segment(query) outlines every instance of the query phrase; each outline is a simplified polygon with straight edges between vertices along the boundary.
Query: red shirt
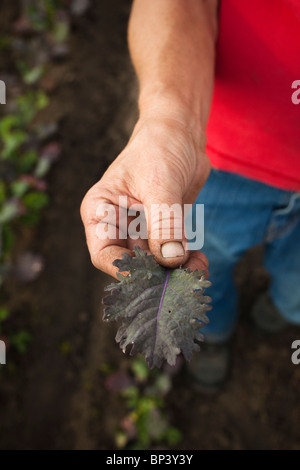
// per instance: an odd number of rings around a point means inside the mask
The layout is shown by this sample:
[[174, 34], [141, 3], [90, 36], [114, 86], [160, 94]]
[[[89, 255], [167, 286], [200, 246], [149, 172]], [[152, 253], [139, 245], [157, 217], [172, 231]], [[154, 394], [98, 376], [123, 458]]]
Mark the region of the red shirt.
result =
[[221, 0], [219, 31], [217, 50], [215, 86], [211, 111], [207, 128], [207, 153], [211, 160], [213, 167], [233, 172], [285, 189], [299, 191], [300, 187], [300, 0]]

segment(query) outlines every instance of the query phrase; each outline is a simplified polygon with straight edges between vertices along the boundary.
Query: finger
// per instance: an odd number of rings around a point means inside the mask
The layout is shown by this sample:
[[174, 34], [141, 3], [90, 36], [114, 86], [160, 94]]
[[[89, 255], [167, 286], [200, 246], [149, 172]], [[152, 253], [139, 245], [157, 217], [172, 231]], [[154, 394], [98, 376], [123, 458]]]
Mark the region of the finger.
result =
[[174, 197], [175, 195], [164, 192], [158, 195], [154, 198], [148, 199], [144, 204], [146, 208], [148, 231], [148, 241], [150, 250], [154, 255], [157, 262], [162, 265], [170, 268], [174, 268], [183, 264], [188, 260], [189, 254], [187, 241], [184, 232], [184, 222], [182, 202]]
[[85, 198], [81, 206], [81, 216], [84, 224], [87, 244], [93, 265], [97, 268], [115, 277], [118, 270], [112, 264], [115, 259], [121, 258], [123, 252], [132, 253], [127, 247], [127, 227], [123, 227], [119, 228], [120, 212], [124, 209], [112, 204], [106, 199], [102, 199], [96, 196], [93, 187]]
[[190, 252], [190, 256], [188, 260], [184, 265], [183, 267], [188, 268], [192, 271], [197, 270], [204, 270], [206, 278], [208, 279], [209, 274], [208, 265], [208, 260], [206, 256], [202, 252], [198, 251], [192, 251], [194, 252]]
[[149, 254], [151, 254], [148, 243], [148, 241], [140, 238], [137, 239], [129, 238], [127, 243], [128, 249], [133, 251], [136, 246], [140, 247], [141, 249], [145, 251]]
[[[133, 252], [127, 248], [116, 245], [110, 245], [105, 247], [100, 251], [95, 252], [91, 257], [92, 262], [95, 267], [103, 271], [117, 279], [118, 279], [117, 274], [120, 270], [112, 263], [117, 259], [121, 259], [123, 253], [127, 253], [132, 256]], [[121, 273], [126, 275], [126, 272]]]
[[109, 227], [116, 231], [117, 237], [108, 238], [104, 239], [99, 237], [99, 224], [102, 222], [85, 224], [85, 228], [86, 240], [92, 263], [96, 268], [101, 270], [114, 277], [115, 277], [118, 270], [112, 263], [117, 259], [122, 257], [122, 253], [126, 252], [132, 254], [130, 249], [127, 248], [127, 240], [125, 240], [118, 238], [119, 230], [115, 227]]
[[145, 251], [150, 255], [150, 251], [148, 243], [147, 220], [146, 221], [145, 209], [143, 205], [139, 203], [135, 203], [130, 206], [127, 213], [128, 221], [128, 227], [127, 234], [128, 232], [127, 244], [129, 249], [133, 250], [137, 246]]

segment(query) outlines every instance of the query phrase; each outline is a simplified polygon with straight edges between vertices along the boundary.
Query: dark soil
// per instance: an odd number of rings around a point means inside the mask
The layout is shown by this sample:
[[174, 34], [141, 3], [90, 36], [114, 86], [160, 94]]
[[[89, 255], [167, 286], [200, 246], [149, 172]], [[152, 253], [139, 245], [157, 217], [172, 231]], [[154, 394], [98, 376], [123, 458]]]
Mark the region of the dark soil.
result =
[[[51, 97], [51, 105], [41, 117], [44, 122], [59, 121], [59, 139], [63, 147], [63, 155], [53, 168], [48, 181], [51, 203], [44, 213], [40, 226], [26, 243], [30, 250], [41, 253], [45, 259], [45, 270], [35, 282], [24, 284], [11, 280], [7, 288], [14, 298], [14, 316], [16, 323], [30, 330], [33, 339], [27, 355], [15, 358], [16, 369], [1, 376], [0, 393], [1, 410], [0, 449], [115, 449], [114, 433], [125, 412], [122, 400], [105, 389], [103, 367], [125, 367], [131, 359], [124, 356], [114, 341], [116, 326], [102, 323], [101, 301], [104, 285], [112, 280], [91, 266], [79, 213], [80, 203], [88, 188], [99, 179], [109, 163], [114, 159], [126, 143], [136, 119], [136, 84], [127, 49], [126, 29], [130, 5], [130, 0], [93, 1], [88, 13], [74, 22], [70, 43], [71, 51], [68, 61], [52, 65], [51, 72], [57, 83]], [[267, 278], [260, 264], [260, 250], [254, 250], [243, 260], [236, 273], [241, 295], [241, 320], [234, 340], [232, 373], [227, 386], [216, 396], [201, 395], [193, 389], [182, 371], [174, 380], [174, 386], [166, 400], [172, 423], [182, 431], [183, 437], [178, 449], [300, 449], [299, 406], [300, 368], [291, 363], [291, 342], [300, 337], [300, 328], [290, 327], [285, 333], [272, 338], [261, 337], [249, 326], [247, 317], [255, 296], [266, 284]], [[9, 25], [17, 16], [16, 8], [7, 0], [2, 5], [1, 25]]]

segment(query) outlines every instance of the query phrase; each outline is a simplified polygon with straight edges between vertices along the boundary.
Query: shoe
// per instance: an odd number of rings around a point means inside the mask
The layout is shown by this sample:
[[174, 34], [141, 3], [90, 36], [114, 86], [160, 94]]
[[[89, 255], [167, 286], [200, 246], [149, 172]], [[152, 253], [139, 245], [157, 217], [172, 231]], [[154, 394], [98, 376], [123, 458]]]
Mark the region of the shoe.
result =
[[271, 335], [282, 332], [287, 328], [289, 324], [282, 316], [278, 310], [275, 306], [270, 296], [266, 291], [259, 296], [252, 309], [250, 313], [250, 319], [255, 328], [260, 332]]
[[229, 343], [211, 344], [203, 342], [200, 352], [195, 354], [188, 364], [187, 369], [188, 375], [196, 389], [204, 393], [216, 393], [222, 388], [225, 383], [229, 373], [231, 359]]

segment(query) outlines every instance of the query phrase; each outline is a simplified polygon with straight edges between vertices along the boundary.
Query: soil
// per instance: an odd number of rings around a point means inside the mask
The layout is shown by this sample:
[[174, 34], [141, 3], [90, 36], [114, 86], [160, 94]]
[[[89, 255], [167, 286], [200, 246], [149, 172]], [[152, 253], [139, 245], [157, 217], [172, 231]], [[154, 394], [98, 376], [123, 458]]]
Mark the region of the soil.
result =
[[[85, 193], [99, 178], [126, 143], [136, 119], [136, 83], [127, 48], [126, 30], [130, 6], [130, 0], [93, 1], [90, 11], [74, 20], [70, 42], [70, 55], [67, 61], [52, 65], [51, 74], [57, 84], [52, 93], [50, 106], [40, 118], [43, 122], [59, 121], [59, 137], [64, 154], [51, 171], [48, 181], [51, 204], [44, 212], [41, 223], [33, 235], [24, 238], [30, 251], [41, 253], [45, 260], [45, 269], [37, 280], [24, 284], [11, 279], [6, 289], [13, 297], [15, 322], [31, 332], [33, 340], [26, 355], [14, 358], [15, 367], [1, 377], [0, 390], [1, 412], [0, 449], [115, 449], [115, 431], [125, 413], [123, 400], [105, 389], [104, 367], [125, 368], [131, 359], [123, 355], [114, 340], [116, 326], [102, 323], [101, 301], [104, 286], [112, 280], [94, 268], [90, 262], [79, 212], [80, 203]], [[267, 286], [267, 277], [261, 265], [261, 248], [249, 252], [237, 269], [236, 277], [241, 296], [240, 308], [241, 317], [233, 343], [233, 360], [230, 380], [221, 392], [214, 396], [203, 395], [192, 388], [183, 370], [175, 377], [173, 389], [165, 399], [171, 422], [181, 430], [183, 437], [177, 449], [300, 449], [299, 406], [300, 368], [291, 363], [291, 342], [300, 337], [300, 329], [292, 326], [276, 337], [265, 337], [256, 333], [248, 324], [249, 311], [257, 294]], [[17, 8], [5, 0], [2, 7], [1, 25], [8, 27], [17, 16]]]

